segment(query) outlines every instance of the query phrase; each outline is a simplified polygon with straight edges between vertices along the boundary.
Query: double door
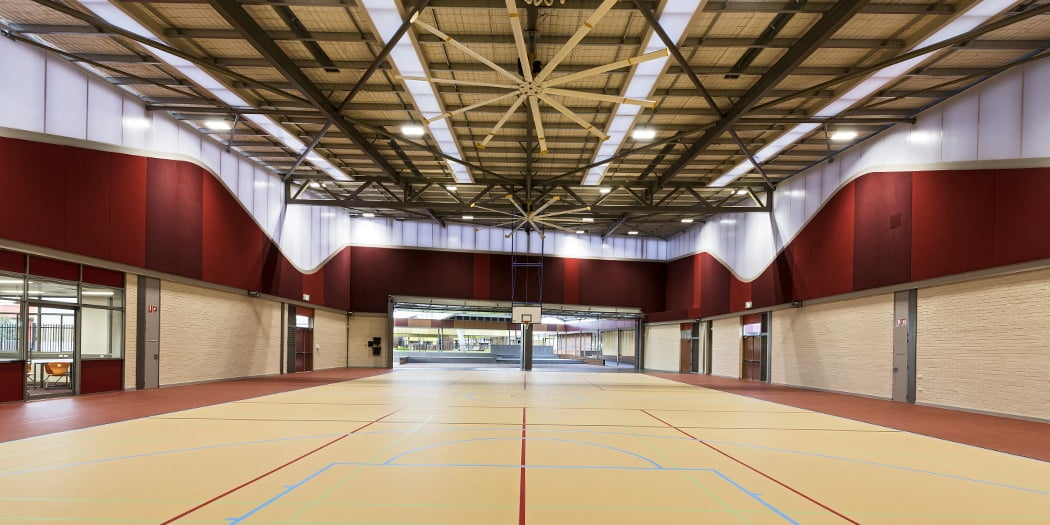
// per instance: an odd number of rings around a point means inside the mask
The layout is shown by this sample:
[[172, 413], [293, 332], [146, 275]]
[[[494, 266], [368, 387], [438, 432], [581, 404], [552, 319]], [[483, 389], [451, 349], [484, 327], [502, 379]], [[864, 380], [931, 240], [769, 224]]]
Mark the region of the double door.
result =
[[77, 307], [58, 304], [27, 302], [25, 310], [25, 352], [26, 358], [25, 399], [36, 399], [72, 395], [77, 392], [80, 382], [80, 348], [79, 311]]

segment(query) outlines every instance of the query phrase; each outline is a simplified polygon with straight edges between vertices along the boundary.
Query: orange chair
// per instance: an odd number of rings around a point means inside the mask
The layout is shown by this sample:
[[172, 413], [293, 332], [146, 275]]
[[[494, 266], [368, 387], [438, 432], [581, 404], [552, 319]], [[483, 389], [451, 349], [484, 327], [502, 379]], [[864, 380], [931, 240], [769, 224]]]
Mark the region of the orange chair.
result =
[[26, 362], [26, 368], [25, 372], [26, 378], [26, 382], [31, 385], [35, 383], [32, 361], [28, 360]]
[[57, 378], [54, 385], [58, 385], [64, 377], [67, 387], [69, 384], [69, 373], [70, 363], [48, 362], [44, 364], [45, 377], [43, 383], [44, 389], [48, 388], [49, 381], [52, 377]]

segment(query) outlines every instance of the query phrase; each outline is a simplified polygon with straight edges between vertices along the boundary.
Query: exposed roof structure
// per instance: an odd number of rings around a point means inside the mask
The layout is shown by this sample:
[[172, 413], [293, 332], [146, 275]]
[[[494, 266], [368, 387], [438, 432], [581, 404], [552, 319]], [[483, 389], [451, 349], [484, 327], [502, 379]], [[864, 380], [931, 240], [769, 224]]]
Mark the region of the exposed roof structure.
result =
[[724, 211], [769, 211], [772, 186], [891, 125], [907, 125], [924, 109], [1012, 66], [1045, 57], [1050, 43], [1050, 1], [861, 0], [845, 2], [794, 0], [719, 1], [675, 0], [525, 0], [41, 0], [7, 0], [0, 4], [0, 24], [5, 36], [58, 53], [140, 97], [151, 110], [167, 112], [280, 174], [288, 184], [289, 204], [342, 206], [355, 213], [449, 221], [471, 216], [476, 224], [492, 226], [545, 215], [529, 226], [607, 235], [631, 230], [663, 238]]

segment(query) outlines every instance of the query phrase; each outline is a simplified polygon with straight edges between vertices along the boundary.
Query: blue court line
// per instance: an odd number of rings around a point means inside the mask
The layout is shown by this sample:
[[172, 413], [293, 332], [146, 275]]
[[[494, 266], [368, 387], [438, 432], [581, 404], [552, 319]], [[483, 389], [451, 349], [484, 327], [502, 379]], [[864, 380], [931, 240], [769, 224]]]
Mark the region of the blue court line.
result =
[[[329, 464], [296, 483], [285, 487], [282, 491], [240, 516], [225, 519], [232, 525], [240, 524], [293, 491], [327, 471], [337, 466], [366, 467], [385, 467], [418, 468], [422, 467], [437, 468], [474, 468], [544, 470], [607, 470], [630, 471], [681, 472], [708, 472], [714, 474], [793, 525], [801, 524], [762, 498], [761, 494], [750, 491], [728, 476], [714, 468], [663, 467], [658, 465], [654, 467], [632, 467], [573, 465], [533, 465], [507, 464], [416, 464], [392, 463], [388, 462], [380, 463], [354, 462], [334, 462]], [[533, 440], [526, 437], [526, 441]]]
[[180, 453], [241, 446], [313, 439], [329, 438], [344, 435], [340, 433], [308, 436], [302, 436], [251, 441], [228, 443], [187, 448], [152, 452], [123, 456], [97, 459], [65, 464], [47, 466], [29, 469], [0, 473], [0, 478], [21, 474], [25, 474], [79, 466], [112, 462], [124, 460]]

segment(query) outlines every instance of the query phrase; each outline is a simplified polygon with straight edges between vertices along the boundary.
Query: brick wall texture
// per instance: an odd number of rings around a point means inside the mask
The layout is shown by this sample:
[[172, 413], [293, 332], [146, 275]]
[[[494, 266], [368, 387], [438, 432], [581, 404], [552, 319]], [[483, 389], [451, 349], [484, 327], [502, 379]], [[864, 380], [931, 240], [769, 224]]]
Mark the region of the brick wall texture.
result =
[[742, 336], [741, 321], [739, 317], [714, 320], [712, 326], [712, 344], [711, 353], [712, 375], [736, 378], [740, 378], [741, 374], [742, 354]]
[[772, 334], [771, 379], [774, 383], [890, 398], [892, 394], [892, 370], [893, 294], [888, 294], [776, 311], [772, 313]]
[[124, 337], [124, 390], [134, 390], [136, 386], [137, 330], [137, 290], [138, 276], [128, 273], [125, 277], [125, 314]]
[[679, 324], [651, 325], [646, 326], [644, 361], [644, 368], [652, 370], [678, 372], [680, 363], [681, 330]]
[[313, 365], [315, 370], [335, 368], [342, 368], [347, 366], [347, 316], [343, 313], [330, 312], [321, 310], [315, 310], [313, 339], [315, 348]]
[[274, 301], [170, 282], [161, 281], [160, 384], [165, 385], [263, 375], [279, 373], [281, 333], [281, 303]]
[[[356, 313], [350, 317], [349, 356], [348, 367], [386, 367], [386, 360], [392, 351], [394, 341], [390, 341], [387, 332], [387, 317], [383, 315], [377, 315]], [[373, 356], [367, 344], [372, 337], [382, 337], [382, 354], [378, 356]]]
[[1050, 269], [1039, 270], [922, 289], [918, 293], [917, 332], [917, 402], [1046, 419], [1050, 419], [1050, 326], [1046, 315], [1050, 308]]

